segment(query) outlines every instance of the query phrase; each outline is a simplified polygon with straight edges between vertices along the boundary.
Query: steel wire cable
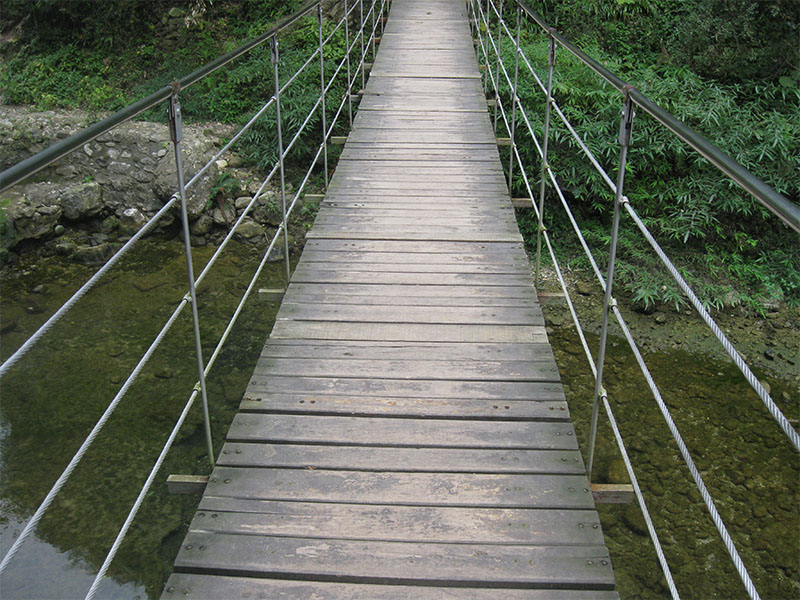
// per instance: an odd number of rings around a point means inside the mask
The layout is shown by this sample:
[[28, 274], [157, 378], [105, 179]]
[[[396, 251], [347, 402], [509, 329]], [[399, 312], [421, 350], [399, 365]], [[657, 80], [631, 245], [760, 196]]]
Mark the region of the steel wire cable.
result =
[[[1, 574], [19, 550], [22, 544], [35, 528], [52, 502], [98, 435], [167, 333], [189, 301], [185, 295], [180, 303], [127, 379], [117, 394], [46, 496], [4, 557], [0, 565]], [[278, 169], [276, 164], [225, 239], [196, 280], [198, 286], [231, 238], [236, 228], [246, 215], [263, 189]], [[93, 286], [96, 282], [121, 256], [119, 251], [91, 280], [68, 301], [70, 305], [63, 309], [56, 319], [47, 328], [51, 327], [84, 294]], [[174, 195], [167, 204], [127, 243], [131, 245], [149, 230], [162, 215], [174, 205], [178, 198]], [[293, 147], [313, 113], [319, 105], [321, 97], [309, 112], [309, 115], [284, 151], [284, 155]], [[186, 189], [200, 178], [211, 161], [185, 185]], [[274, 96], [251, 121], [251, 123], [276, 100]], [[299, 197], [299, 191], [291, 203], [287, 217]], [[311, 170], [319, 158], [320, 150], [312, 162]], [[336, 114], [331, 127], [334, 125], [339, 113]], [[307, 174], [302, 186], [307, 182], [309, 174]], [[337, 69], [331, 83], [340, 69]], [[284, 87], [294, 80], [293, 77]], [[276, 235], [282, 231], [282, 226]], [[232, 144], [234, 139], [227, 144]]]
[[[696, 466], [674, 422], [668, 409], [665, 405], [633, 338], [622, 315], [614, 303], [611, 307], [637, 359], [640, 369], [645, 377], [659, 407], [677, 444], [708, 510], [749, 596], [755, 600], [759, 596], [747, 570], [723, 522]], [[566, 211], [570, 216], [573, 227], [589, 257], [602, 288], [604, 292], [606, 284], [596, 265], [593, 255], [588, 249], [579, 227], [560, 189], [551, 170], [548, 171]], [[537, 142], [537, 149], [541, 148]]]
[[[198, 394], [197, 383], [179, 418], [145, 482], [126, 519], [93, 582], [84, 600], [90, 600], [94, 597], [101, 582], [116, 555], [152, 484], [175, 438]], [[283, 232], [282, 222], [278, 227], [259, 265], [217, 344], [204, 370], [206, 376], [210, 373], [242, 311], [278, 239]], [[288, 217], [299, 198], [324, 148], [320, 145], [295, 195], [286, 212]], [[263, 188], [279, 167], [277, 162], [272, 171], [244, 212], [251, 207]], [[298, 138], [308, 120], [306, 120], [284, 152], [286, 154]], [[333, 129], [342, 110], [339, 110], [330, 125]], [[311, 116], [316, 110], [317, 104], [308, 112]], [[236, 228], [235, 224], [231, 232]]]
[[[800, 451], [800, 437], [780, 409], [774, 402], [764, 386], [756, 377], [697, 297], [636, 213], [628, 200], [622, 204], [675, 281], [686, 295], [705, 323], [712, 331], [734, 363], [760, 398], [770, 414], [796, 449]], [[584, 153], [608, 185], [612, 192], [616, 193], [616, 185], [601, 166], [580, 136], [554, 101], [554, 107]], [[544, 89], [543, 85], [520, 48], [520, 53], [539, 84]], [[556, 188], [562, 203], [567, 203], [550, 170], [550, 178]], [[502, 69], [510, 86], [511, 81], [505, 68]], [[593, 266], [598, 277], [602, 279], [593, 259]], [[526, 115], [525, 120], [533, 136], [532, 129]], [[536, 140], [537, 150], [542, 154], [538, 141]], [[570, 220], [574, 220], [569, 210]]]
[[[714, 523], [720, 534], [737, 571], [744, 584], [750, 598], [760, 598], [731, 538], [702, 479], [674, 422], [668, 409], [664, 403], [656, 386], [628, 328], [615, 302], [611, 306], [628, 342], [637, 358], [637, 362], [649, 385], [672, 434], [693, 477], [696, 485], [701, 494]], [[602, 396], [604, 406], [611, 422], [614, 433], [626, 464], [626, 468], [631, 476], [632, 481], [634, 481], [633, 470], [626, 452], [622, 443], [622, 439], [606, 396]], [[538, 211], [533, 200], [533, 194], [519, 154], [515, 148], [515, 151], [532, 203], [534, 210]], [[570, 212], [552, 172], [550, 170], [550, 175], [566, 209]], [[596, 375], [596, 368], [593, 364], [588, 346], [584, 344], [584, 350], [587, 354], [593, 371]], [[549, 241], [549, 236], [545, 236], [547, 244], [555, 265], [556, 263], [555, 256]], [[675, 595], [677, 592], [671, 579], [671, 575], [667, 575], [671, 592]], [[532, 129], [528, 123], [531, 134], [541, 155], [542, 153], [541, 148], [533, 133]], [[569, 302], [571, 312], [576, 323], [576, 327], [580, 328], [577, 317], [571, 307], [571, 302]], [[507, 128], [510, 132], [510, 127], [505, 117], [505, 112], [500, 103], [500, 108], [503, 114]], [[559, 277], [560, 282], [568, 298], [568, 293], [562, 277]], [[605, 284], [598, 270], [596, 273], [604, 290]], [[577, 234], [582, 237], [580, 230], [572, 218], [571, 218]], [[636, 495], [642, 505], [643, 499], [639, 491]], [[503, 65], [503, 70], [507, 80], [511, 83], [507, 73]], [[629, 203], [624, 202], [630, 213], [633, 210], [629, 207]], [[582, 344], [585, 341], [582, 334], [581, 335]], [[660, 554], [659, 558], [660, 562], [664, 554]], [[638, 481], [633, 487], [638, 488]], [[648, 528], [653, 527], [650, 521]], [[658, 553], [660, 550], [660, 544], [657, 548]], [[655, 535], [654, 527], [651, 533]], [[593, 258], [590, 254], [590, 259], [594, 262]], [[493, 50], [497, 51], [496, 45]], [[651, 244], [655, 243], [654, 239]], [[665, 574], [669, 573], [668, 569]], [[558, 272], [560, 276], [560, 268]], [[520, 106], [523, 111], [525, 110]]]

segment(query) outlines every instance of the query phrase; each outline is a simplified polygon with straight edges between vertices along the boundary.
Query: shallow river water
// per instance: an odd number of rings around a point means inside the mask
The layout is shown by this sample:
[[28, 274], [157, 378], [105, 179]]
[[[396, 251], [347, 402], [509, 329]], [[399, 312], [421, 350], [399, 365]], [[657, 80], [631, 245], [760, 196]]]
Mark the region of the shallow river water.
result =
[[[186, 291], [182, 243], [149, 238], [84, 299], [0, 382], [0, 552], [5, 552]], [[703, 356], [675, 350], [649, 355], [653, 371], [724, 517], [763, 598], [797, 598], [800, 549], [797, 455], [731, 366]], [[197, 378], [189, 310], [185, 311], [38, 527], [0, 581], [0, 597], [6, 600], [22, 598], [82, 598], [113, 540]], [[613, 338], [607, 370], [613, 402], [683, 598], [741, 598], [744, 592], [682, 463], [668, 432], [632, 362], [619, 340]], [[168, 495], [164, 481], [168, 473], [208, 473], [200, 409], [196, 405], [100, 590], [99, 597], [127, 599], [158, 597], [198, 498]], [[6, 359], [92, 271], [52, 258], [16, 268], [20, 276], [5, 277], [0, 288], [1, 358]], [[209, 382], [209, 398], [217, 452], [272, 324], [277, 306], [251, 299]], [[668, 597], [658, 566], [635, 506], [599, 507], [623, 599]], [[234, 245], [198, 292], [205, 354], [207, 359], [254, 269], [257, 256], [252, 247]], [[582, 448], [586, 443], [592, 385], [574, 331], [562, 325], [551, 332]], [[595, 480], [618, 479], [619, 464], [606, 420], [602, 421]], [[774, 397], [786, 391], [793, 401], [783, 408], [790, 418], [798, 418], [798, 383], [772, 379]], [[259, 287], [283, 286], [281, 263], [267, 266]], [[195, 249], [196, 265], [203, 266], [213, 250]]]

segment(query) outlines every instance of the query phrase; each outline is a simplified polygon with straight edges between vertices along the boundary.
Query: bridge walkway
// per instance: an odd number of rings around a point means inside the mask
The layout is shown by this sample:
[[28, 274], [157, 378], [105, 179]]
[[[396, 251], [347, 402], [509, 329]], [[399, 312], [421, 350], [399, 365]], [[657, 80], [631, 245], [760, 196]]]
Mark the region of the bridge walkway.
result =
[[528, 598], [605, 600], [617, 597], [612, 569], [518, 230], [487, 111], [463, 0], [395, 0], [352, 130], [268, 340], [163, 593], [163, 598]]

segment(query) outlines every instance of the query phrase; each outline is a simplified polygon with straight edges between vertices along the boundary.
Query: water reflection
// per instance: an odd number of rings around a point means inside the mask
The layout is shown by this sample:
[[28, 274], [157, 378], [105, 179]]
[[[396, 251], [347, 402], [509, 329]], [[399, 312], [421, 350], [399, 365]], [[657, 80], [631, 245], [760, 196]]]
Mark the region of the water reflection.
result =
[[[10, 545], [21, 523], [32, 514], [185, 293], [185, 263], [180, 242], [147, 239], [80, 302], [0, 382], [0, 428], [0, 519], [3, 549]], [[2, 577], [2, 598], [82, 598], [124, 520], [197, 378], [189, 310], [184, 311], [37, 527], [37, 539], [29, 539]], [[158, 596], [199, 497], [168, 495], [164, 481], [169, 473], [203, 474], [208, 472], [201, 413], [198, 405], [192, 411], [110, 570], [99, 597], [132, 599]], [[0, 314], [4, 331], [0, 355], [7, 357], [91, 274], [89, 269], [53, 257], [17, 267], [21, 277], [6, 277], [0, 284]], [[229, 422], [237, 408], [257, 356], [271, 328], [277, 306], [250, 300], [231, 336], [232, 344], [220, 355], [208, 383], [215, 447], [219, 449]], [[207, 359], [257, 265], [257, 249], [233, 243], [197, 292], [204, 352]], [[283, 286], [282, 265], [268, 265], [258, 285], [262, 287]], [[213, 248], [195, 249], [196, 273], [208, 261]]]

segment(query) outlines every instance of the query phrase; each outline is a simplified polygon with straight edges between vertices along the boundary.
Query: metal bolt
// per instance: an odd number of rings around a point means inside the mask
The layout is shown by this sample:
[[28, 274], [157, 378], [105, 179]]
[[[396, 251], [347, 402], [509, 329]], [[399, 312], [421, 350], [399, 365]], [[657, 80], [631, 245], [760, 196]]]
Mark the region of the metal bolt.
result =
[[224, 480], [224, 484], [225, 483], [227, 484], [231, 482], [231, 479], [228, 478]]
[[191, 590], [189, 588], [185, 588], [183, 591], [184, 596], [185, 595], [189, 595], [189, 594]]
[[172, 587], [167, 588], [166, 592], [170, 593], [174, 592], [175, 588], [171, 586]]
[[591, 565], [590, 566], [594, 564], [592, 560], [587, 560], [587, 565]]
[[242, 452], [242, 450], [240, 449], [238, 449], [234, 452], [237, 454], [241, 454]]
[[608, 561], [604, 560], [602, 560], [601, 563], [603, 565], [608, 565]]
[[205, 515], [205, 513], [201, 512], [199, 512], [198, 515], [200, 517], [204, 517]]
[[217, 518], [218, 516], [218, 514], [217, 513], [213, 513], [211, 516], [213, 517], [211, 518]]
[[199, 545], [199, 550], [201, 550], [201, 551], [206, 549], [207, 548], [203, 545], [201, 545], [200, 547]]
[[188, 550], [190, 550], [194, 547], [190, 544], [188, 545], [187, 545], [184, 547]]
[[593, 524], [593, 529], [598, 529], [599, 527], [599, 525], [597, 524]]

